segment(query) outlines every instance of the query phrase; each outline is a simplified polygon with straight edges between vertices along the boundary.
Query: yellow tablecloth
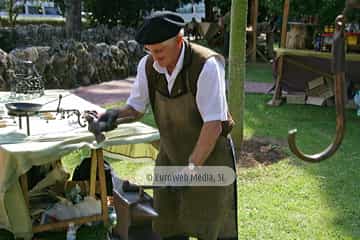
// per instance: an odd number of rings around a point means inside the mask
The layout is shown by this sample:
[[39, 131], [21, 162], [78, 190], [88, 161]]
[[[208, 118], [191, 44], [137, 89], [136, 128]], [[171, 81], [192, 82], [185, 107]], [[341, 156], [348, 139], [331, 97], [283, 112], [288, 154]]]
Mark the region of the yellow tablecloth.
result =
[[[72, 151], [80, 148], [87, 147], [92, 149], [103, 148], [120, 145], [128, 146], [121, 149], [117, 149], [117, 152], [129, 156], [137, 156], [138, 154], [135, 147], [137, 143], [149, 143], [159, 139], [159, 135], [158, 130], [138, 122], [129, 124], [123, 124], [113, 131], [106, 133], [107, 139], [99, 146], [94, 140], [94, 136], [84, 128], [80, 127], [73, 119], [52, 120], [48, 122], [35, 116], [30, 119], [31, 131], [31, 136], [26, 136], [26, 129], [19, 130], [17, 125], [12, 126], [0, 129], [0, 226], [9, 230], [14, 233], [16, 237], [22, 237], [27, 238], [31, 237], [32, 227], [30, 220], [29, 213], [25, 203], [18, 179], [22, 175], [28, 171], [32, 166], [45, 164], [59, 159], [64, 155]], [[46, 91], [44, 97], [31, 101], [44, 104], [43, 109], [56, 109], [57, 103], [57, 97], [60, 92], [63, 96], [61, 107], [65, 109], [75, 108], [81, 111], [88, 110], [92, 110], [103, 111], [103, 109], [67, 92], [61, 91]], [[156, 153], [152, 150], [144, 150], [144, 144], [140, 155], [148, 155], [142, 157], [149, 157], [153, 158]], [[5, 109], [1, 106], [6, 100], [6, 93], [0, 93], [0, 109]], [[152, 149], [151, 144], [147, 145]]]

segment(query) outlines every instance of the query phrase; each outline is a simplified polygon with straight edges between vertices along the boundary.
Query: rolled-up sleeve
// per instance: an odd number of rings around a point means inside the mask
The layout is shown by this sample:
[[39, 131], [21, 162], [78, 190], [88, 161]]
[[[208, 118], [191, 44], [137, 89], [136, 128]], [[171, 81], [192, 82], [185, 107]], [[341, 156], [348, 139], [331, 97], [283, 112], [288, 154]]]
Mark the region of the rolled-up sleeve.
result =
[[146, 65], [147, 56], [144, 56], [140, 61], [138, 65], [136, 78], [132, 87], [129, 98], [127, 100], [127, 105], [128, 105], [132, 107], [137, 111], [143, 113], [145, 112], [149, 103], [148, 83], [146, 73], [145, 67]]
[[197, 89], [196, 100], [198, 108], [204, 122], [219, 120], [223, 121], [227, 120], [227, 114], [228, 108], [226, 98], [226, 94], [225, 73], [224, 66], [220, 59], [215, 57], [211, 57], [206, 61], [200, 74], [198, 80], [197, 85]]

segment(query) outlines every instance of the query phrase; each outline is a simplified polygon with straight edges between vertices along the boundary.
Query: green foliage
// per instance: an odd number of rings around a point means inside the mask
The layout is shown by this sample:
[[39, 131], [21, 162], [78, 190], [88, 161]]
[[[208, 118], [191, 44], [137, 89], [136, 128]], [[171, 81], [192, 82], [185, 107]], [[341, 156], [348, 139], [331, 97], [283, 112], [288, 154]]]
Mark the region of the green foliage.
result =
[[84, 6], [86, 10], [86, 11], [91, 12], [93, 17], [91, 20], [95, 22], [112, 25], [112, 24], [116, 23], [119, 18], [120, 20], [120, 15], [121, 1], [104, 0], [100, 1], [94, 0], [88, 0], [84, 2]]
[[[290, 0], [290, 10], [289, 19], [300, 20], [302, 16], [307, 15], [318, 16], [320, 25], [332, 24], [338, 14], [341, 13], [344, 7], [344, 0], [324, 0], [310, 1], [294, 0]], [[264, 18], [264, 16], [282, 16], [283, 12], [283, 0], [260, 0], [260, 17]]]
[[55, 4], [59, 7], [62, 13], [64, 14], [65, 10], [65, 5], [64, 0], [54, 0]]
[[231, 5], [231, 0], [211, 0], [213, 1], [215, 6], [219, 7], [221, 9], [221, 13], [224, 14], [229, 11], [230, 11]]
[[272, 66], [270, 64], [266, 63], [248, 63], [246, 66], [246, 81], [255, 82], [265, 82], [272, 83], [274, 82], [272, 70]]
[[[110, 25], [114, 25], [118, 23], [127, 26], [137, 27], [141, 21], [143, 16], [150, 12], [151, 9], [158, 10], [166, 9], [167, 10], [175, 11], [179, 4], [179, 0], [139, 0], [135, 1], [131, 0], [119, 0], [115, 1], [109, 0], [104, 0], [100, 1], [96, 0], [85, 0], [84, 3], [85, 11], [93, 13], [90, 19], [93, 23], [100, 23]], [[221, 9], [223, 13], [227, 12], [230, 8], [231, 4], [231, 0], [207, 0], [206, 3], [212, 6], [217, 6]], [[181, 3], [185, 4], [191, 2], [191, 0], [182, 0]], [[194, 0], [194, 2], [198, 2], [201, 0]]]
[[131, 0], [119, 0], [115, 1], [111, 0], [104, 0], [100, 1], [96, 0], [85, 0], [84, 3], [85, 10], [92, 13], [92, 17], [93, 18], [89, 19], [95, 23], [100, 23], [110, 25], [115, 25], [119, 23], [123, 25], [128, 26], [137, 27], [142, 19], [142, 17], [152, 9], [159, 10], [163, 9], [171, 10], [175, 10], [178, 5], [178, 0], [139, 0], [135, 1]]

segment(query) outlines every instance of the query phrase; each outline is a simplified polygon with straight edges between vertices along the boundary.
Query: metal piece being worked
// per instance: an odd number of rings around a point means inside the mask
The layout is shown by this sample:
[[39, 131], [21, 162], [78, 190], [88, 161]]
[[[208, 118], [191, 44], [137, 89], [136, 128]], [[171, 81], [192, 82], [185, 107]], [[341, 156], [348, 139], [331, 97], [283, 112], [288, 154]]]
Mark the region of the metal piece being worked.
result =
[[105, 132], [110, 131], [116, 128], [119, 124], [131, 122], [135, 120], [135, 118], [130, 116], [131, 117], [126, 117], [118, 118], [118, 113], [114, 110], [110, 110], [112, 109], [106, 111], [106, 117], [102, 118], [102, 117], [98, 118], [96, 112], [92, 112], [88, 111], [85, 115], [85, 118], [88, 123], [88, 130], [92, 133], [94, 134], [96, 142], [99, 143], [103, 142], [106, 138], [104, 134], [102, 133]]
[[319, 162], [325, 160], [333, 155], [337, 150], [341, 144], [345, 131], [345, 112], [344, 108], [345, 104], [344, 94], [345, 88], [344, 89], [345, 81], [345, 39], [344, 35], [345, 19], [344, 15], [339, 15], [336, 19], [335, 23], [336, 27], [336, 31], [334, 35], [333, 50], [333, 71], [335, 75], [335, 94], [336, 116], [336, 133], [335, 137], [332, 142], [324, 151], [317, 154], [309, 155], [305, 154], [298, 149], [295, 138], [297, 131], [296, 129], [289, 131], [288, 139], [288, 143], [291, 150], [297, 157], [305, 161], [310, 162]]
[[105, 128], [104, 127], [103, 125], [107, 123], [106, 122], [102, 122], [96, 121], [96, 119], [90, 115], [86, 115], [85, 118], [87, 120], [88, 124], [88, 128], [89, 132], [93, 133], [95, 138], [96, 142], [99, 143], [103, 142], [105, 140], [105, 136], [102, 132], [101, 129]]

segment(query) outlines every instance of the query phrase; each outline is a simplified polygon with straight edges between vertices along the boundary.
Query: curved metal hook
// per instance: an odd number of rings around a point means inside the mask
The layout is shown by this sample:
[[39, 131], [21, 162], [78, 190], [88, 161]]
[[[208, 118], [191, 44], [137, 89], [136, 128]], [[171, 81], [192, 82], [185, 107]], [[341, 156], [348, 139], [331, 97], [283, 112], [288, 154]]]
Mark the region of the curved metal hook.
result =
[[345, 56], [344, 19], [344, 15], [339, 15], [336, 19], [336, 32], [334, 36], [333, 51], [333, 70], [335, 74], [335, 94], [336, 116], [336, 135], [333, 141], [323, 152], [316, 154], [311, 155], [305, 154], [299, 150], [296, 144], [296, 135], [297, 131], [296, 129], [289, 131], [288, 140], [289, 147], [294, 154], [299, 158], [305, 161], [310, 162], [319, 162], [324, 160], [332, 156], [337, 150], [341, 144], [345, 131], [345, 112], [344, 108], [345, 102], [344, 96], [345, 68]]

